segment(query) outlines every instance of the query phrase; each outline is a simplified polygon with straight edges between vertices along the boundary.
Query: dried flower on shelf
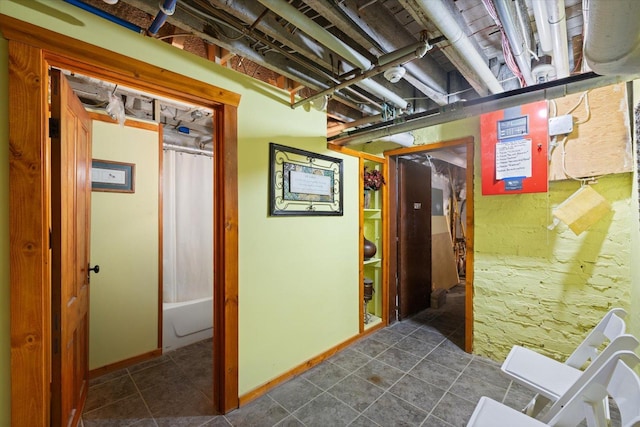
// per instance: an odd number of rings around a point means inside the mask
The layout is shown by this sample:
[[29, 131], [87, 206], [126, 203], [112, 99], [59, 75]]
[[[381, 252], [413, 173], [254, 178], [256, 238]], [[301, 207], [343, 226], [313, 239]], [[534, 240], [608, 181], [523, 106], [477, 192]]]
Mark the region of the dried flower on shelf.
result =
[[371, 190], [375, 191], [379, 190], [382, 186], [386, 184], [383, 176], [381, 171], [376, 169], [370, 169], [365, 166], [364, 171], [364, 190]]

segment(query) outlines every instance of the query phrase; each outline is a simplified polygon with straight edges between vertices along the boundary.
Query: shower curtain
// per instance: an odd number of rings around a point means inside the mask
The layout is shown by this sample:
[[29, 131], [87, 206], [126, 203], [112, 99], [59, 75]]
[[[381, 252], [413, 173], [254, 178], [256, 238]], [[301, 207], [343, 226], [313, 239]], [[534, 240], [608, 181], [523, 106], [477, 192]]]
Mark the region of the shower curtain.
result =
[[207, 156], [191, 154], [169, 150], [164, 150], [163, 179], [163, 302], [180, 302], [212, 296], [213, 286], [213, 159]]

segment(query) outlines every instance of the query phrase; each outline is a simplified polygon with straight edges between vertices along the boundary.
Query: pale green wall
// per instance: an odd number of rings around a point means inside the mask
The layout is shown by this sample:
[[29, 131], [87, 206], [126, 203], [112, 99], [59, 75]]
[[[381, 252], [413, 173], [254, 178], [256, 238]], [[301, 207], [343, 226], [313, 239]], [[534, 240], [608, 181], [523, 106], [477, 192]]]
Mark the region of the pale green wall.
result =
[[159, 141], [158, 132], [97, 121], [93, 121], [92, 134], [93, 147], [92, 152], [93, 159], [108, 160], [135, 164], [135, 193], [92, 192], [91, 221], [91, 265], [100, 265], [100, 272], [91, 276], [90, 321], [90, 370], [149, 352], [158, 348], [158, 291], [159, 287], [158, 266], [159, 236], [158, 219]]
[[[239, 93], [242, 97], [238, 111], [239, 163], [239, 313], [240, 335], [239, 374], [240, 394], [244, 394], [358, 333], [358, 160], [326, 151], [326, 114], [314, 110], [290, 109], [288, 93], [177, 49], [160, 41], [149, 39], [93, 16], [63, 2], [56, 2], [54, 10], [46, 3], [28, 0], [0, 1], [0, 12], [179, 73]], [[267, 214], [268, 164], [268, 145], [270, 141], [344, 158], [344, 217], [318, 217], [269, 218]], [[1, 382], [0, 394], [9, 395], [9, 383]], [[4, 82], [7, 74], [6, 65], [0, 71]], [[0, 226], [0, 233], [6, 232], [6, 220]], [[8, 299], [8, 291], [3, 289], [2, 300]], [[0, 100], [0, 106], [6, 110], [5, 97]], [[8, 334], [8, 327], [4, 324], [3, 337]], [[8, 370], [6, 360], [0, 369]], [[0, 262], [7, 262], [6, 253]], [[1, 60], [6, 64], [6, 52]], [[1, 415], [0, 425], [6, 424]], [[0, 188], [2, 197], [6, 192]]]
[[7, 103], [8, 93], [8, 44], [5, 39], [0, 38], [0, 425], [9, 425], [10, 401], [10, 337], [9, 264], [9, 212], [8, 141], [8, 107]]
[[578, 237], [562, 223], [553, 230], [546, 229], [552, 221], [551, 210], [579, 188], [579, 184], [573, 181], [551, 182], [549, 193], [490, 196], [483, 196], [481, 191], [480, 132], [479, 118], [470, 118], [414, 132], [417, 143], [429, 143], [469, 136], [475, 137], [474, 178], [474, 199], [474, 352], [501, 361], [514, 344], [522, 344], [561, 359], [567, 356], [609, 308], [619, 306], [631, 311], [632, 318], [637, 319], [639, 306], [631, 306], [631, 266], [638, 263], [632, 258], [630, 239], [637, 238], [637, 214], [632, 209], [635, 205], [631, 174], [621, 174], [601, 178], [594, 188], [612, 204], [613, 212]]
[[358, 160], [353, 158], [344, 158], [344, 217], [302, 217], [280, 218], [267, 216], [268, 186], [268, 142], [274, 142], [336, 157], [341, 157], [326, 150], [326, 123], [301, 110], [292, 111], [287, 104], [274, 104], [263, 98], [254, 100], [254, 111], [250, 117], [241, 117], [242, 121], [249, 119], [253, 125], [244, 129], [244, 138], [239, 150], [240, 219], [240, 390], [241, 394], [325, 350], [330, 346], [358, 333]]

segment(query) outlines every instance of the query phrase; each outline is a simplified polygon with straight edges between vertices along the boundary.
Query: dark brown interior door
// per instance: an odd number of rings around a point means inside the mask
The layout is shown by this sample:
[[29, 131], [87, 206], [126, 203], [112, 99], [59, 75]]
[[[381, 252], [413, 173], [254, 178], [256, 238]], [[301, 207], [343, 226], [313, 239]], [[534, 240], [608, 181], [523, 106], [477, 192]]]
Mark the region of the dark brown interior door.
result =
[[88, 380], [88, 321], [89, 287], [88, 279], [90, 213], [91, 121], [79, 100], [75, 95], [62, 74], [57, 70], [51, 70], [51, 168], [52, 292], [52, 357], [51, 424], [55, 426], [74, 426], [78, 423], [87, 394]]
[[431, 169], [424, 165], [399, 158], [398, 165], [398, 297], [399, 302], [398, 313], [399, 321], [430, 306], [431, 280]]

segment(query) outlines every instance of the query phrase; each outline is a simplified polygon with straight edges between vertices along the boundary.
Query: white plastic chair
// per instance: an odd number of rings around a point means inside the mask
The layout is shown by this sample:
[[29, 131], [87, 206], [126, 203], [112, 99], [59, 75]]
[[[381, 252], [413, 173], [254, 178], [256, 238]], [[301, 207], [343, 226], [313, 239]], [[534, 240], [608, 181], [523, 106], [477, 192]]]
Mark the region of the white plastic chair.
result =
[[536, 419], [487, 397], [482, 397], [478, 403], [466, 427], [565, 427], [576, 426], [586, 419], [588, 427], [608, 427], [608, 421], [603, 410], [602, 403], [609, 393], [618, 406], [622, 422], [622, 427], [640, 427], [640, 380], [631, 368], [640, 363], [640, 358], [630, 350], [616, 352], [603, 363], [590, 376], [587, 381], [577, 382], [560, 398], [564, 403], [558, 407], [546, 422]]
[[[529, 415], [537, 417], [541, 411], [550, 401], [554, 403], [581, 374], [580, 368], [589, 362], [596, 360], [599, 354], [599, 350], [605, 343], [610, 342], [604, 349], [609, 349], [609, 355], [620, 350], [634, 350], [638, 345], [638, 341], [630, 335], [623, 336], [626, 328], [623, 318], [627, 313], [622, 309], [617, 308], [610, 310], [574, 351], [564, 363], [559, 362], [529, 349], [519, 346], [514, 346], [502, 365], [501, 370], [514, 381], [537, 393], [523, 411]], [[617, 339], [622, 336], [626, 338]]]

